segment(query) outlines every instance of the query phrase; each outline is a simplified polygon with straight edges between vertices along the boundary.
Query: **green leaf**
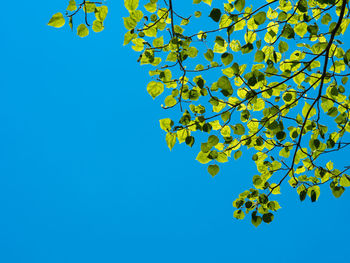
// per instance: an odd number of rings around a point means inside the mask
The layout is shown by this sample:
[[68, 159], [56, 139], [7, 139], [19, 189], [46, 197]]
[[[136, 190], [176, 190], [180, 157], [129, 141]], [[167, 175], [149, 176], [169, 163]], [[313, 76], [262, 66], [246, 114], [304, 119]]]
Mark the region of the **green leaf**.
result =
[[278, 202], [276, 201], [269, 201], [267, 205], [268, 209], [274, 211], [276, 211], [280, 209], [281, 208]]
[[211, 147], [215, 146], [219, 143], [219, 139], [218, 137], [214, 135], [210, 135], [208, 139], [208, 145], [212, 146]]
[[236, 124], [233, 129], [234, 130], [234, 134], [239, 135], [243, 135], [245, 133], [245, 129], [243, 125], [241, 124]]
[[232, 114], [228, 111], [227, 111], [221, 114], [222, 121], [223, 120], [225, 122], [226, 122], [230, 119], [231, 115]]
[[196, 159], [196, 160], [202, 164], [205, 164], [211, 161], [212, 160], [208, 158], [209, 153], [208, 155], [208, 153], [203, 153], [205, 152], [200, 151], [197, 156]]
[[123, 19], [124, 25], [127, 30], [131, 30], [135, 28], [137, 24], [137, 21], [133, 19], [130, 17], [124, 17]]
[[326, 13], [323, 17], [322, 16], [321, 23], [327, 25], [331, 20], [332, 22], [332, 18], [330, 14]]
[[260, 194], [258, 200], [260, 204], [267, 204], [268, 202], [268, 196], [265, 194]]
[[309, 25], [307, 26], [307, 30], [310, 34], [311, 35], [317, 36], [316, 35], [318, 34], [319, 26], [318, 28], [317, 24], [313, 25]]
[[218, 165], [209, 165], [208, 167], [208, 171], [211, 176], [213, 177], [217, 175], [219, 173], [220, 169]]
[[228, 162], [228, 158], [226, 154], [224, 152], [220, 152], [219, 154], [218, 152], [218, 156], [216, 160], [221, 163], [223, 163]]
[[295, 33], [301, 37], [305, 37], [304, 36], [307, 32], [307, 24], [303, 22], [304, 23], [298, 23], [294, 28]]
[[198, 50], [194, 47], [189, 47], [189, 49], [187, 51], [188, 56], [192, 58], [195, 58], [197, 56], [198, 52]]
[[186, 129], [181, 129], [176, 132], [177, 136], [177, 138], [180, 144], [186, 141], [186, 139], [188, 136], [190, 132]]
[[282, 37], [287, 38], [285, 39], [290, 39], [294, 38], [295, 34], [294, 29], [288, 24], [286, 24], [283, 28], [282, 33]]
[[233, 91], [233, 89], [229, 79], [225, 76], [221, 76], [223, 77], [220, 77], [217, 83], [217, 86], [223, 90], [223, 94], [226, 96], [228, 95], [232, 95]]
[[256, 215], [256, 212], [254, 212], [252, 213], [252, 217], [251, 221], [254, 226], [257, 227], [262, 223], [262, 219], [261, 217]]
[[155, 3], [150, 2], [145, 5], [144, 6], [144, 7], [148, 12], [153, 13], [156, 11], [157, 11], [157, 4]]
[[160, 37], [153, 40], [153, 46], [156, 47], [162, 47], [164, 44], [164, 40], [163, 36]]
[[222, 54], [221, 59], [224, 65], [226, 66], [230, 64], [233, 60], [233, 55], [229, 53], [226, 52]]
[[163, 119], [159, 120], [161, 129], [168, 132], [169, 131], [170, 131], [173, 125], [174, 124], [172, 120], [168, 118]]
[[95, 15], [96, 19], [97, 19], [103, 22], [105, 19], [108, 13], [108, 7], [106, 6], [101, 6], [96, 8], [97, 12], [96, 10]]
[[139, 4], [139, 0], [124, 0], [124, 5], [126, 9], [130, 12], [131, 12], [137, 9], [137, 8]]
[[221, 17], [221, 10], [216, 8], [215, 9], [214, 7], [209, 15], [210, 18], [216, 22], [219, 22]]
[[265, 57], [265, 53], [263, 51], [259, 50], [255, 53], [255, 56], [254, 61], [259, 63], [264, 61]]
[[268, 224], [272, 222], [274, 218], [274, 215], [271, 213], [266, 213], [268, 214], [264, 214], [262, 218], [263, 221]]
[[48, 25], [54, 27], [59, 28], [63, 26], [64, 26], [65, 22], [65, 20], [62, 13], [59, 12], [59, 13], [54, 14], [50, 20], [49, 19]]
[[265, 101], [263, 99], [259, 98], [258, 98], [256, 102], [255, 104], [254, 102], [254, 105], [253, 110], [255, 111], [260, 111], [264, 109], [265, 107]]
[[236, 151], [234, 154], [234, 158], [235, 160], [239, 159], [242, 155], [242, 151], [240, 150]]
[[205, 59], [209, 61], [213, 61], [214, 57], [214, 52], [210, 49], [209, 48], [205, 54], [204, 52], [204, 55]]
[[333, 168], [333, 163], [334, 162], [330, 161], [326, 164], [326, 168], [330, 171], [333, 170], [334, 166]]
[[251, 43], [247, 43], [247, 44], [242, 46], [241, 48], [242, 54], [246, 54], [251, 52], [252, 51], [254, 47]]
[[276, 133], [276, 137], [279, 141], [283, 141], [286, 137], [286, 133], [283, 131], [279, 131]]
[[73, 29], [73, 18], [71, 17], [69, 17], [69, 25], [71, 29], [72, 31]]
[[273, 182], [270, 186], [270, 190], [272, 194], [277, 195], [275, 194], [280, 194], [280, 186], [274, 183]]
[[287, 158], [290, 156], [290, 150], [289, 152], [288, 147], [284, 147], [279, 153], [280, 156]]
[[258, 25], [259, 25], [263, 24], [266, 20], [266, 13], [263, 11], [260, 12], [253, 16], [254, 20], [254, 22]]
[[342, 175], [342, 177], [341, 177], [339, 182], [341, 186], [345, 187], [349, 187], [350, 185], [350, 177], [347, 175]]
[[245, 6], [245, 0], [236, 0], [234, 4], [235, 9], [239, 12], [242, 12]]
[[69, 4], [66, 10], [69, 11], [75, 11], [77, 8], [75, 0], [70, 0], [69, 3]]
[[187, 136], [185, 141], [188, 146], [192, 147], [195, 141], [195, 138], [192, 136]]
[[304, 190], [300, 192], [299, 197], [300, 197], [300, 201], [304, 201], [307, 195], [307, 191], [305, 190]]
[[201, 16], [201, 12], [200, 11], [196, 11], [194, 14], [196, 18], [202, 17]]
[[125, 34], [124, 39], [123, 45], [126, 45], [130, 43], [133, 39], [137, 38], [137, 34], [133, 33], [132, 33], [129, 31]]
[[158, 96], [162, 94], [164, 90], [164, 84], [160, 82], [152, 81], [147, 85], [147, 91], [152, 97], [154, 99]]
[[89, 31], [85, 24], [80, 24], [77, 29], [77, 32], [78, 36], [82, 38], [87, 36], [89, 35]]
[[336, 186], [332, 188], [331, 187], [332, 193], [334, 196], [335, 197], [337, 198], [342, 197], [340, 196], [344, 193], [345, 189], [343, 186]]
[[103, 22], [102, 22], [99, 20], [95, 20], [93, 23], [92, 28], [94, 32], [100, 32], [104, 29]]
[[213, 52], [218, 53], [222, 53], [226, 52], [227, 48], [227, 42], [222, 37], [218, 36], [216, 36], [215, 43], [214, 47]]
[[306, 117], [308, 113], [308, 118], [310, 118], [315, 115], [316, 115], [316, 109], [314, 108], [310, 109], [311, 105], [306, 102], [305, 103], [305, 104], [302, 110], [302, 114], [305, 118]]
[[350, 60], [350, 49], [345, 52], [347, 53], [345, 53], [343, 58], [346, 65], [350, 66], [350, 62], [349, 64]]
[[237, 210], [234, 212], [234, 216], [236, 219], [243, 220], [245, 217], [245, 215], [243, 211], [241, 210]]
[[299, 74], [293, 78], [294, 82], [299, 85], [301, 85], [301, 84], [305, 79], [305, 74], [303, 73], [301, 73]]
[[88, 1], [86, 1], [83, 9], [85, 11], [83, 12], [90, 13], [95, 12], [96, 7], [95, 3]]
[[211, 6], [212, 2], [212, 0], [203, 0], [201, 1], [207, 4], [207, 5]]
[[170, 150], [172, 150], [172, 149], [174, 146], [176, 142], [176, 139], [177, 137], [175, 133], [168, 132], [166, 135], [166, 142]]
[[307, 192], [310, 197], [312, 202], [315, 202], [318, 198], [320, 194], [320, 190], [319, 186], [314, 186], [307, 189], [309, 190]]
[[165, 106], [167, 107], [171, 107], [175, 105], [176, 105], [177, 102], [175, 98], [171, 95], [170, 95], [166, 97], [164, 103], [165, 101]]
[[299, 11], [304, 13], [307, 12], [308, 8], [308, 5], [307, 0], [300, 0], [297, 4], [297, 8]]

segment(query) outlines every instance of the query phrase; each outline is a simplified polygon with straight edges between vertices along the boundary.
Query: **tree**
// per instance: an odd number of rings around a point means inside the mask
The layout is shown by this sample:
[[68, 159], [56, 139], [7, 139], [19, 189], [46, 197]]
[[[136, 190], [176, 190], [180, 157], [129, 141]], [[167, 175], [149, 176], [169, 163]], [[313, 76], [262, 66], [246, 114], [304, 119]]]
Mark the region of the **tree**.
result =
[[[222, 164], [253, 152], [252, 158], [259, 174], [252, 177], [254, 187], [241, 193], [233, 203], [235, 218], [242, 219], [250, 213], [253, 225], [258, 226], [261, 222], [270, 223], [280, 206], [272, 197], [280, 192], [280, 187], [283, 183], [295, 188], [302, 202], [308, 197], [314, 202], [318, 199], [322, 185], [329, 185], [335, 198], [339, 198], [350, 184], [350, 176], [345, 173], [350, 167], [336, 168], [331, 160], [332, 154], [346, 148], [350, 143], [346, 140], [350, 131], [349, 111], [350, 99], [344, 86], [348, 80], [350, 61], [350, 50], [344, 51], [342, 38], [350, 21], [348, 0], [300, 0], [294, 2], [287, 0], [248, 1], [242, 0], [214, 1], [215, 7], [211, 7], [213, 0], [192, 0], [200, 10], [187, 17], [181, 14], [181, 8], [172, 0], [159, 1], [155, 0], [145, 1], [141, 6], [138, 0], [125, 0], [124, 4], [130, 15], [123, 18], [126, 30], [124, 45], [131, 44], [133, 50], [140, 53], [138, 63], [154, 67], [148, 72], [152, 78], [146, 89], [153, 99], [164, 99], [163, 109], [173, 110], [171, 118], [160, 119], [160, 127], [166, 132], [165, 139], [170, 151], [177, 142], [191, 146], [201, 144], [196, 160], [207, 165], [208, 171], [213, 177], [217, 175]], [[49, 26], [62, 27], [67, 19], [71, 28], [78, 12], [83, 13], [83, 23], [77, 27], [77, 34], [82, 38], [89, 34], [90, 20], [93, 19], [92, 30], [98, 33], [104, 29], [103, 23], [108, 13], [107, 7], [101, 2], [83, 1], [77, 5], [74, 0], [70, 0], [66, 14], [56, 13], [49, 22]]]

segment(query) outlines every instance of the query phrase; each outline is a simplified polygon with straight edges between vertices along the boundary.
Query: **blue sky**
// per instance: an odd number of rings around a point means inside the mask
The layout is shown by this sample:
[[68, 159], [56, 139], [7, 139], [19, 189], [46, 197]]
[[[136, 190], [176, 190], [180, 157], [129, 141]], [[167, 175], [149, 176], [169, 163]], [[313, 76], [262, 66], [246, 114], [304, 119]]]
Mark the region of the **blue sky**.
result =
[[[326, 186], [317, 203], [300, 203], [295, 192], [285, 190], [279, 200], [283, 208], [277, 213], [274, 223], [256, 228], [247, 220], [239, 221], [232, 218], [232, 202], [238, 193], [250, 186], [254, 167], [248, 157], [224, 166], [222, 173], [213, 179], [208, 175], [204, 166], [195, 161], [196, 152], [182, 145], [170, 152], [165, 144], [163, 131], [159, 128], [158, 120], [168, 115], [148, 95], [145, 87], [149, 79], [147, 70], [137, 64], [137, 54], [128, 47], [122, 47], [124, 31], [121, 18], [127, 14], [121, 1], [108, 2], [110, 13], [103, 33], [80, 39], [66, 29], [57, 30], [46, 26], [50, 16], [66, 7], [66, 1], [23, 1], [19, 4], [5, 2], [1, 5], [4, 11], [0, 19], [4, 36], [1, 42], [0, 133], [0, 262], [8, 263], [145, 262], [264, 262], [272, 263], [349, 261], [348, 246], [350, 230], [348, 226], [350, 196], [348, 191], [337, 201]], [[336, 157], [346, 161], [346, 154]]]

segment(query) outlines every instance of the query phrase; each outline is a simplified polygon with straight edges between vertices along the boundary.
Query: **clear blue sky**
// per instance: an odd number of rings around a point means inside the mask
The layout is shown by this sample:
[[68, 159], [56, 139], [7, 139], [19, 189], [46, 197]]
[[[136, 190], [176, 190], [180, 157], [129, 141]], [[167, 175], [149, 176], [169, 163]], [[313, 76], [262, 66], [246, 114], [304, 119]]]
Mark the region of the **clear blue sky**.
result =
[[[103, 33], [80, 39], [66, 29], [57, 30], [46, 26], [50, 16], [66, 7], [66, 0], [38, 1], [3, 2], [0, 19], [2, 27], [0, 77], [0, 263], [44, 263], [111, 262], [126, 263], [143, 262], [147, 263], [174, 262], [267, 262], [272, 263], [305, 262], [350, 262], [349, 247], [349, 212], [350, 190], [346, 191], [341, 199], [336, 200], [325, 186], [317, 204], [299, 203], [297, 193], [285, 190], [279, 199], [282, 209], [277, 214], [274, 223], [256, 228], [247, 220], [239, 221], [232, 218], [233, 208], [231, 203], [238, 193], [250, 186], [254, 167], [248, 157], [225, 166], [222, 173], [213, 179], [207, 173], [205, 167], [194, 160], [196, 153], [187, 147], [177, 145], [171, 153], [165, 144], [163, 131], [159, 128], [158, 120], [167, 114], [147, 94], [145, 86], [149, 79], [146, 69], [138, 66], [136, 53], [128, 47], [121, 47], [124, 32], [121, 17], [126, 15], [121, 0], [108, 2], [110, 13]], [[349, 158], [343, 155], [337, 158]]]

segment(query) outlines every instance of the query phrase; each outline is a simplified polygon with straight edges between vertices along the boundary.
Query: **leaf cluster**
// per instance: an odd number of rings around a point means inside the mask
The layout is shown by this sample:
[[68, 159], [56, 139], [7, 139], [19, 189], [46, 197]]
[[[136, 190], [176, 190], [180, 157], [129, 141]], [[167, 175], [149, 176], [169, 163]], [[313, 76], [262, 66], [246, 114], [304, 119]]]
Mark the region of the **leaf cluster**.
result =
[[[350, 100], [346, 86], [349, 74], [350, 50], [344, 50], [342, 39], [350, 22], [349, 17], [348, 0], [299, 0], [294, 3], [288, 0], [276, 0], [256, 1], [234, 0], [221, 1], [212, 7], [212, 0], [194, 0], [193, 4], [199, 9], [186, 16], [181, 13], [181, 7], [171, 0], [159, 1], [155, 0], [143, 1], [142, 5], [138, 0], [125, 0], [124, 5], [130, 15], [123, 18], [125, 29], [124, 45], [131, 44], [132, 49], [139, 54], [138, 63], [148, 66], [151, 79], [147, 86], [147, 91], [153, 99], [162, 100], [162, 106], [170, 114], [159, 122], [165, 133], [165, 140], [170, 150], [179, 142], [198, 150], [196, 161], [207, 166], [208, 173], [213, 177], [218, 175], [222, 164], [240, 159], [243, 154], [255, 153], [251, 156], [257, 172], [252, 178], [252, 188], [242, 192], [232, 204], [235, 208], [234, 217], [241, 220], [249, 213], [254, 226], [272, 222], [275, 214], [281, 207], [274, 197], [281, 193], [282, 183], [296, 190], [301, 202], [308, 198], [313, 202], [318, 201], [322, 185], [327, 184], [336, 198], [340, 197], [350, 185], [350, 176], [346, 174], [349, 167], [337, 168], [331, 160], [332, 153], [345, 149], [350, 143], [347, 139], [350, 128], [349, 116]], [[59, 27], [63, 25], [62, 16], [56, 14], [48, 24]]]
[[[91, 27], [94, 32], [100, 32], [104, 30], [104, 20], [106, 19], [108, 12], [108, 7], [102, 4], [102, 2], [83, 1], [78, 5], [75, 0], [69, 0], [65, 15], [64, 16], [61, 12], [55, 13], [49, 21], [48, 25], [54, 27], [59, 28], [64, 26], [67, 20], [72, 31], [74, 27], [73, 21], [74, 22], [76, 17], [78, 17], [79, 13], [84, 13], [82, 14], [84, 22], [79, 24], [76, 30], [79, 37], [83, 38], [89, 35], [89, 27]], [[93, 20], [92, 24], [90, 24], [89, 19], [92, 18]]]

